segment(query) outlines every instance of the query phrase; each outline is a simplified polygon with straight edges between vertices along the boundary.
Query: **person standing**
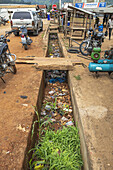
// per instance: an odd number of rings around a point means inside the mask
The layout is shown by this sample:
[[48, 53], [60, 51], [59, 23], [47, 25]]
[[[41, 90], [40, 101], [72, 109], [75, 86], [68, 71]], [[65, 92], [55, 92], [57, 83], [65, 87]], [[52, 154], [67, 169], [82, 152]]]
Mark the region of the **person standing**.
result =
[[110, 18], [108, 22], [109, 34], [109, 41], [111, 39], [111, 35], [113, 27], [113, 16], [112, 14], [111, 19]]

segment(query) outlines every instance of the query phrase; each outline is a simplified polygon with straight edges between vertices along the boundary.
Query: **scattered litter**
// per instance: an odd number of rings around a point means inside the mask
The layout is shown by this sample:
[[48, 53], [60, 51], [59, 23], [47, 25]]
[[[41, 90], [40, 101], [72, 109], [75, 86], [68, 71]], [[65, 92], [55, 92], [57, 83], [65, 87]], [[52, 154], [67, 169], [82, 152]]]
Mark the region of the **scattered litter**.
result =
[[72, 121], [70, 121], [65, 124], [68, 126], [70, 126], [74, 125]]
[[56, 121], [53, 117], [51, 120], [52, 122], [56, 122]]
[[56, 91], [49, 91], [49, 94], [52, 94]]
[[10, 151], [2, 150], [3, 155], [4, 154], [8, 154], [12, 152]]
[[10, 152], [11, 151], [7, 151], [6, 154], [9, 154]]
[[2, 92], [5, 94], [6, 94], [6, 91]]
[[65, 96], [66, 94], [65, 93], [61, 94], [63, 93], [59, 93], [59, 96]]
[[22, 127], [20, 123], [16, 128], [16, 130], [21, 130], [19, 131], [26, 132], [24, 131], [28, 132], [29, 131], [24, 128], [26, 127]]
[[28, 97], [29, 96], [25, 96], [21, 95], [20, 97], [23, 99], [27, 99]]
[[22, 104], [23, 106], [28, 107], [28, 104]]
[[61, 119], [63, 120], [61, 121], [67, 121], [68, 119], [67, 118], [63, 116]]
[[41, 115], [45, 116], [46, 115], [46, 111], [42, 111], [41, 114]]
[[50, 105], [46, 105], [45, 108], [45, 109], [49, 111], [50, 109], [51, 111], [51, 106]]

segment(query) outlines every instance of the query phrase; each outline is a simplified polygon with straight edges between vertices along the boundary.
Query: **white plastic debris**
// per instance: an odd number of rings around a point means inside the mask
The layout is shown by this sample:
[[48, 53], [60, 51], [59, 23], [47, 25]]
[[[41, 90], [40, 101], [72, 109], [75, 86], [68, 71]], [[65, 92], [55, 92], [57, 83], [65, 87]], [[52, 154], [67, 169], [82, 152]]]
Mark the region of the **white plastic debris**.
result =
[[24, 128], [26, 127], [22, 127], [20, 123], [16, 128], [16, 129], [21, 131], [24, 132], [26, 131], [27, 132], [29, 131]]
[[61, 119], [63, 120], [61, 121], [67, 121], [68, 119], [67, 118], [63, 116]]
[[23, 106], [28, 107], [28, 104], [22, 104]]
[[54, 91], [49, 91], [49, 94], [54, 94]]
[[45, 109], [49, 111], [50, 109], [51, 111], [51, 106], [50, 105], [46, 105], [45, 108]]
[[70, 121], [65, 124], [68, 126], [72, 126], [74, 124], [72, 123], [74, 122]]
[[45, 116], [47, 114], [45, 113], [47, 112], [43, 111], [42, 110], [41, 115]]
[[57, 121], [53, 118], [50, 120], [53, 122]]

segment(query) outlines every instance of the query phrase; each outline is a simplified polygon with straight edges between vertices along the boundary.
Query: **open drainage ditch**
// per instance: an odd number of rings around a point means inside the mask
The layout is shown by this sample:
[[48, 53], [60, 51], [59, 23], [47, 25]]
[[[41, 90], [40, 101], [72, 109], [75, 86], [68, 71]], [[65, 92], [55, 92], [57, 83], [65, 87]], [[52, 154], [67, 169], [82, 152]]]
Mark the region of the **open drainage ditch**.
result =
[[[62, 169], [66, 170], [79, 169], [83, 169], [83, 164], [80, 147], [80, 141], [77, 127], [73, 117], [73, 110], [71, 100], [70, 92], [68, 84], [68, 71], [62, 70], [47, 70], [43, 72], [43, 76], [39, 92], [38, 100], [37, 105], [34, 109], [35, 110], [35, 114], [31, 130], [28, 141], [28, 145], [26, 150], [25, 159], [23, 165], [23, 169], [42, 169], [46, 170], [50, 169], [52, 170], [56, 169], [58, 170]], [[57, 33], [49, 34], [48, 57], [54, 58], [55, 57], [63, 57], [59, 44], [58, 40]], [[31, 149], [30, 153], [28, 151]]]

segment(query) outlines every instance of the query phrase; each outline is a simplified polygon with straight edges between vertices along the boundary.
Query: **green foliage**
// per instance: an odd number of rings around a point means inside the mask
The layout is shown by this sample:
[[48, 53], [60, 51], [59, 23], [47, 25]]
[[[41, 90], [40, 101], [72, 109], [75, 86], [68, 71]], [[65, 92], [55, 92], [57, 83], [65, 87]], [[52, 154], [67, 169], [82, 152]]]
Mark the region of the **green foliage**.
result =
[[47, 115], [42, 119], [40, 119], [38, 112], [36, 107], [34, 106], [33, 108], [37, 116], [37, 120], [34, 121], [32, 127], [31, 136], [31, 140], [33, 137], [35, 126], [35, 124], [38, 123], [38, 137], [40, 141], [41, 136], [44, 131], [43, 127], [44, 129], [43, 125], [44, 126], [48, 127], [49, 123], [52, 123], [51, 118], [50, 119]]
[[77, 78], [75, 79], [77, 80], [81, 80], [81, 79], [80, 75], [78, 75], [73, 77]]
[[80, 170], [83, 164], [80, 151], [80, 141], [78, 132], [78, 128], [73, 126], [68, 126], [70, 127], [63, 127], [63, 129], [61, 130], [57, 130], [57, 132], [51, 131], [53, 130], [48, 130], [46, 131], [44, 136], [39, 144], [34, 148], [34, 152], [31, 159], [29, 163], [30, 165], [31, 170], [37, 161], [41, 161], [42, 162], [40, 163], [45, 165], [43, 169], [43, 170], [48, 168], [48, 166], [50, 170], [72, 170]]
[[49, 46], [48, 50], [49, 54], [53, 51], [52, 46], [53, 45], [49, 45]]

